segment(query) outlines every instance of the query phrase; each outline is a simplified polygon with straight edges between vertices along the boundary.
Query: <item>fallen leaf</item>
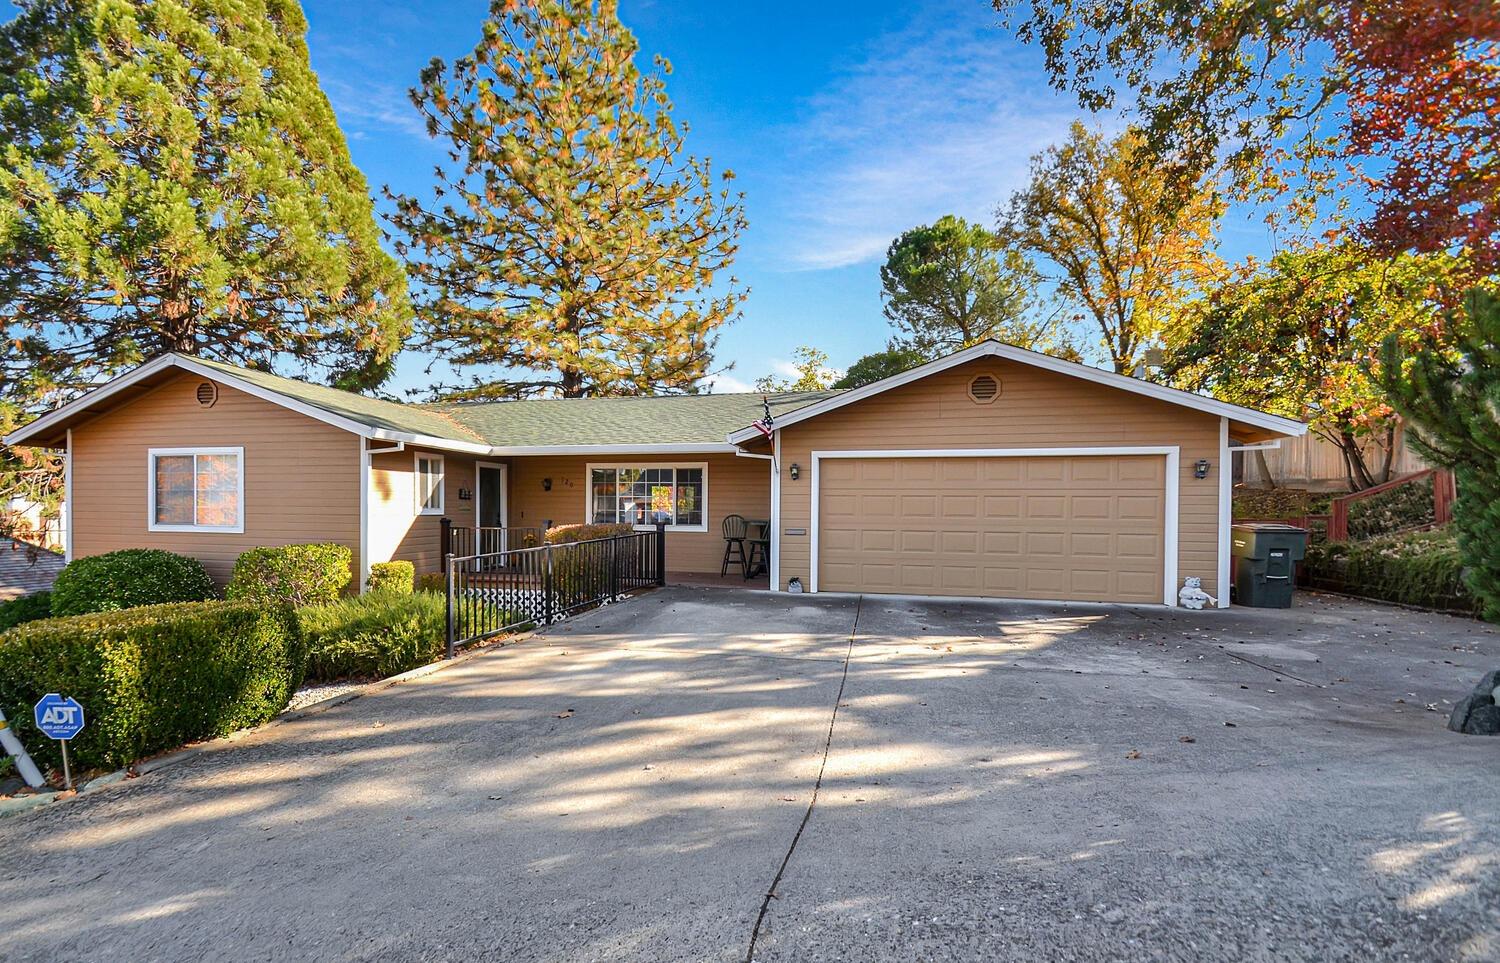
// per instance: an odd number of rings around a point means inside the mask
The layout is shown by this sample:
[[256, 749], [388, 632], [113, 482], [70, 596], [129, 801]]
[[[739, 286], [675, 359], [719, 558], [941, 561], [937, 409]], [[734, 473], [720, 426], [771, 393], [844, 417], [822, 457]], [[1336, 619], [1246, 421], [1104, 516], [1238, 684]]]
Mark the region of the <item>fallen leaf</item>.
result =
[[1179, 737], [1179, 742], [1184, 743], [1195, 743], [1196, 741], [1195, 737], [1186, 735]]
[[570, 708], [561, 713], [556, 714], [555, 718], [561, 719], [571, 718], [574, 714], [574, 710]]
[[1137, 760], [1142, 758], [1141, 754], [1139, 750], [1131, 750], [1125, 754], [1125, 758], [1129, 760]]

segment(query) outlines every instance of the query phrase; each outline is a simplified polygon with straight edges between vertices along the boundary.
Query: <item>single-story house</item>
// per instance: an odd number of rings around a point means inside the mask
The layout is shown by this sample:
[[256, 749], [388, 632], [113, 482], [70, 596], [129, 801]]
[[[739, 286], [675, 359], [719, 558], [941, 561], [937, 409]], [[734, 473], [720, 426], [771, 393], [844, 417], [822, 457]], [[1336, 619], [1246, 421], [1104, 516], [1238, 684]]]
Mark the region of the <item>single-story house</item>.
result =
[[4, 441], [66, 451], [69, 558], [142, 545], [196, 556], [222, 581], [241, 552], [256, 545], [337, 541], [353, 549], [361, 585], [373, 562], [407, 558], [422, 572], [439, 572], [442, 519], [459, 532], [593, 521], [666, 521], [669, 571], [719, 574], [723, 556], [722, 523], [727, 514], [770, 520], [770, 589], [843, 592], [1175, 604], [1183, 578], [1194, 577], [1227, 605], [1231, 451], [1305, 433], [1302, 423], [989, 340], [890, 378], [854, 390], [405, 405], [174, 353], [160, 356], [12, 432]]

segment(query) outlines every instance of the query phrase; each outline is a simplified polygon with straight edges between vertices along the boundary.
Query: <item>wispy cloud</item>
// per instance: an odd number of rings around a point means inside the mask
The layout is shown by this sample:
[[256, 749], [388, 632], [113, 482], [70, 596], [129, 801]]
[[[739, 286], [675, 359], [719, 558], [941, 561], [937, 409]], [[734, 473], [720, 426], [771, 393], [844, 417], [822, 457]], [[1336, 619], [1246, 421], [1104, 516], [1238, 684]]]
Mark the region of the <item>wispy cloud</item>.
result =
[[717, 374], [705, 379], [704, 383], [713, 393], [741, 393], [754, 391], [753, 384], [726, 374]]
[[429, 140], [424, 119], [410, 100], [406, 89], [387, 84], [368, 83], [352, 84], [340, 78], [325, 75], [321, 78], [323, 87], [342, 126], [354, 136], [368, 135], [377, 136], [396, 132], [425, 141]]
[[996, 205], [1024, 183], [1030, 155], [1061, 139], [1078, 111], [1072, 100], [1040, 85], [1035, 52], [1017, 46], [997, 25], [985, 5], [940, 3], [916, 7], [909, 24], [880, 38], [828, 88], [811, 98], [794, 137], [781, 195], [786, 238], [777, 240], [788, 268], [803, 269], [833, 268], [875, 260], [900, 231], [951, 212], [988, 222]]

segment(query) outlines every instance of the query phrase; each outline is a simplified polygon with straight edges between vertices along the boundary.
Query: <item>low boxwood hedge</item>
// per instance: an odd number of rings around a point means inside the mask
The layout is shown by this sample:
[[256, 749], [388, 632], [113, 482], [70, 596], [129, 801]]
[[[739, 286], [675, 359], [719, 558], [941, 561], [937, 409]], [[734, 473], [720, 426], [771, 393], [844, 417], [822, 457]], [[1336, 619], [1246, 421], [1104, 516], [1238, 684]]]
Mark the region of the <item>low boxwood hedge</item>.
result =
[[54, 581], [50, 603], [52, 616], [69, 616], [127, 609], [140, 606], [209, 600], [217, 596], [215, 586], [201, 563], [195, 559], [158, 549], [128, 549], [75, 559], [65, 566]]
[[44, 693], [56, 692], [76, 698], [84, 707], [88, 725], [69, 748], [77, 771], [120, 767], [148, 755], [264, 722], [283, 709], [301, 681], [304, 656], [290, 608], [215, 601], [141, 607], [120, 611], [34, 621], [0, 633], [0, 705], [40, 766], [60, 766], [58, 744], [33, 730], [32, 706]]
[[1300, 568], [1301, 581], [1309, 587], [1387, 601], [1466, 614], [1478, 614], [1479, 604], [1462, 580], [1464, 567], [1451, 526], [1440, 529], [1394, 535], [1360, 541], [1311, 544]]
[[366, 586], [369, 591], [383, 591], [401, 594], [410, 594], [414, 591], [415, 575], [415, 568], [412, 562], [397, 560], [372, 564]]
[[348, 546], [334, 543], [319, 543], [254, 548], [240, 555], [235, 564], [225, 596], [232, 600], [287, 603], [295, 607], [334, 603], [351, 581], [352, 552]]

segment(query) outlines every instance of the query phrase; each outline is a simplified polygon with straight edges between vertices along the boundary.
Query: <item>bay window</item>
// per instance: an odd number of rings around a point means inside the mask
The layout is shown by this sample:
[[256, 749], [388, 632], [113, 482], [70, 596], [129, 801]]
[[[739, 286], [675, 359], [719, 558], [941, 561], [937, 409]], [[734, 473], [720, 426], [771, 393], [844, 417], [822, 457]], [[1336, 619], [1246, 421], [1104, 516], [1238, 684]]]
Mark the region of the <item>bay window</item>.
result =
[[683, 465], [590, 465], [587, 516], [592, 523], [626, 523], [642, 527], [652, 526], [658, 521], [664, 521], [670, 529], [692, 531], [707, 531], [706, 484], [706, 465], [700, 463]]
[[148, 453], [148, 531], [200, 531], [243, 532], [243, 447], [228, 448], [174, 448], [150, 449]]

